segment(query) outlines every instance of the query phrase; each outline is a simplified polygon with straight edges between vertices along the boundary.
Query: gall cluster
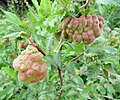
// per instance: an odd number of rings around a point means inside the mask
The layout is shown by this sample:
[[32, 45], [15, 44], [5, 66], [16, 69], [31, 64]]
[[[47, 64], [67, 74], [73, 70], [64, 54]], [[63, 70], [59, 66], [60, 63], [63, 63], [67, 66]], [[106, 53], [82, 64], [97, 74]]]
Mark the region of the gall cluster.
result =
[[18, 75], [18, 79], [21, 81], [29, 83], [39, 82], [41, 80], [46, 77], [47, 73], [46, 70], [46, 65], [44, 61], [43, 62], [43, 57], [42, 53], [39, 52], [36, 48], [31, 45], [28, 45], [26, 49], [27, 50], [22, 51], [21, 55], [18, 56], [13, 62], [13, 68], [17, 70], [18, 71], [19, 71]]
[[83, 43], [87, 45], [88, 44], [92, 43], [95, 39], [95, 38], [99, 37], [102, 33], [103, 32], [102, 27], [104, 23], [104, 18], [100, 16], [92, 15], [88, 15], [84, 17], [82, 16], [78, 18], [67, 17], [64, 19], [63, 20], [60, 24], [59, 27], [59, 31], [64, 34], [64, 38], [69, 41], [78, 44], [82, 41], [83, 41]]

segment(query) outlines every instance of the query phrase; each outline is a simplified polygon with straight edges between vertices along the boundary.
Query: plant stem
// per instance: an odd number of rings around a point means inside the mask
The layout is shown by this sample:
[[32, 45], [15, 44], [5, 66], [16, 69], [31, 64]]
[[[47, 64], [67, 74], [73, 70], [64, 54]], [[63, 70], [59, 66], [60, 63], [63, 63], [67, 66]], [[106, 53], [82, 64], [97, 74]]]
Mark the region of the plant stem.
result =
[[92, 0], [86, 0], [86, 3], [81, 6], [80, 9], [81, 9], [87, 6]]
[[70, 61], [71, 62], [75, 61], [85, 53], [83, 52], [77, 56]]
[[33, 46], [38, 49], [39, 53], [40, 51], [45, 57], [46, 55], [46, 54], [35, 41], [30, 38], [28, 38], [28, 39], [32, 46]]
[[63, 67], [65, 67], [68, 63], [76, 61], [77, 59], [83, 55], [84, 55], [84, 53], [88, 50], [85, 50], [85, 51], [81, 53], [71, 60], [67, 63], [62, 66]]
[[60, 49], [62, 42], [62, 41], [64, 37], [64, 31], [62, 31], [60, 40], [56, 48], [55, 47], [55, 52], [58, 52], [59, 48]]
[[[57, 68], [59, 77], [60, 79], [60, 84], [62, 87], [63, 83], [63, 79], [60, 67], [58, 66]], [[60, 100], [60, 98], [63, 92], [61, 89], [60, 92], [58, 96], [58, 100]]]
[[58, 66], [57, 68], [59, 77], [60, 79], [60, 83], [62, 87], [63, 84], [63, 80], [60, 67]]

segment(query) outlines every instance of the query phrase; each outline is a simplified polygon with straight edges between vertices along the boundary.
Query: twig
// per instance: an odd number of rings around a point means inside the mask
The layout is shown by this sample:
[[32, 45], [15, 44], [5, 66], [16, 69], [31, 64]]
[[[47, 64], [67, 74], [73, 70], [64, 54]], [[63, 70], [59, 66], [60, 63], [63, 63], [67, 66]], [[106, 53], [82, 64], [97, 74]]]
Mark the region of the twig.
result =
[[83, 52], [77, 56], [70, 61], [71, 62], [75, 61], [85, 53]]
[[[59, 77], [60, 79], [60, 84], [62, 87], [63, 83], [63, 80], [60, 67], [58, 66], [57, 68]], [[58, 100], [60, 100], [60, 98], [63, 92], [61, 89], [60, 92], [58, 96]]]
[[84, 55], [84, 53], [88, 50], [85, 50], [85, 51], [81, 53], [77, 56], [64, 65], [61, 67], [65, 67], [68, 63], [76, 61], [77, 59], [83, 55]]
[[86, 0], [86, 3], [81, 6], [80, 9], [81, 9], [88, 5], [92, 0]]
[[46, 55], [46, 54], [35, 41], [30, 38], [28, 38], [28, 39], [32, 46], [33, 46], [38, 49], [39, 53], [40, 51], [45, 57]]
[[62, 87], [63, 84], [63, 80], [60, 67], [58, 66], [57, 68], [59, 77], [60, 79], [60, 83]]

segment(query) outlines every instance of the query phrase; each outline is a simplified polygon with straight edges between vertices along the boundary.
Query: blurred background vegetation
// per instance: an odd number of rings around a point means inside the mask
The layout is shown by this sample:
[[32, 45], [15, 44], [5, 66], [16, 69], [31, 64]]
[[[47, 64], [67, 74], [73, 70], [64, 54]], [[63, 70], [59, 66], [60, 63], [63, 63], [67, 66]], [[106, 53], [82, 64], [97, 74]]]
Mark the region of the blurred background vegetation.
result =
[[[80, 10], [79, 7], [85, 3], [85, 0], [1, 0], [0, 3], [0, 100], [120, 100], [120, 12], [120, 1], [116, 0], [94, 0], [85, 8]], [[58, 26], [59, 24], [65, 16], [69, 16], [78, 17], [82, 15], [86, 15], [87, 14], [94, 14], [103, 16], [105, 20], [105, 24], [103, 27], [104, 31], [102, 35], [98, 38], [90, 45], [86, 46], [82, 43], [76, 45], [72, 43], [64, 42], [62, 45], [62, 51], [58, 53], [55, 53], [54, 50], [57, 45], [59, 41], [55, 38], [55, 34], [58, 34]], [[39, 82], [40, 83], [29, 84], [18, 81], [17, 76], [18, 72], [13, 69], [12, 64], [13, 60], [25, 49], [20, 47], [20, 43], [24, 41], [27, 45], [28, 43], [27, 37], [29, 36], [39, 44], [41, 48], [45, 51], [47, 55], [45, 58], [47, 65], [47, 74], [48, 72], [47, 78]], [[60, 79], [58, 75], [57, 69], [56, 65], [59, 65], [61, 69], [64, 83], [62, 86], [60, 83]], [[69, 62], [70, 60], [78, 55], [83, 52], [85, 52], [85, 54], [77, 60], [73, 62]], [[63, 10], [63, 8], [67, 8]]]

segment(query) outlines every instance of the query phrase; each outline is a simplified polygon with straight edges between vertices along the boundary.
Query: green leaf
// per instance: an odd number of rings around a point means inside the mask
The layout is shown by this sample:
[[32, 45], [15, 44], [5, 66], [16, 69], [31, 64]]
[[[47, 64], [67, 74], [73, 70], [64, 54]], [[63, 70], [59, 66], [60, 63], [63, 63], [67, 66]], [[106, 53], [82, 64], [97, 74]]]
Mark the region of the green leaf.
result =
[[83, 51], [84, 50], [83, 46], [84, 48], [84, 44], [83, 43], [79, 43], [81, 44], [75, 45], [75, 52], [79, 53]]
[[108, 77], [108, 73], [109, 75], [108, 71], [103, 68], [102, 67], [103, 72], [103, 76], [104, 74], [107, 79]]
[[24, 90], [21, 90], [19, 96], [21, 99], [25, 99], [27, 94], [28, 94], [28, 91]]
[[58, 75], [58, 73], [54, 72], [53, 72], [49, 74], [49, 79], [50, 81], [54, 81], [54, 80]]
[[84, 88], [84, 92], [85, 92], [89, 93], [91, 90], [92, 89], [92, 85], [88, 85]]
[[114, 87], [110, 84], [106, 84], [104, 85], [106, 89], [107, 87], [107, 91], [111, 94], [115, 94], [115, 92]]
[[51, 51], [53, 47], [52, 48], [53, 44], [54, 39], [53, 41], [54, 37], [52, 35], [48, 37], [48, 41], [46, 47], [47, 51]]
[[7, 92], [6, 91], [7, 95], [6, 99], [9, 100], [12, 95], [13, 95], [14, 87], [8, 87], [6, 88]]
[[0, 91], [0, 99], [3, 100], [6, 96], [7, 95], [6, 92], [8, 90], [3, 90], [5, 91]]
[[102, 76], [101, 76], [100, 80], [100, 84], [105, 84], [108, 80]]
[[6, 15], [6, 19], [11, 23], [15, 25], [21, 25], [22, 23], [22, 22], [18, 16], [13, 13], [3, 10], [4, 9], [0, 9], [1, 10], [3, 11], [2, 12]]
[[109, 56], [111, 57], [107, 56], [106, 56], [100, 60], [104, 61], [105, 64], [109, 64], [109, 63], [119, 68], [120, 68], [119, 59], [119, 57]]
[[87, 72], [87, 67], [86, 66], [82, 66], [81, 68], [80, 66], [80, 74], [81, 76], [84, 75], [85, 72]]
[[76, 94], [76, 91], [74, 90], [69, 90], [66, 96], [72, 96]]
[[49, 63], [55, 67], [57, 67], [57, 64], [56, 64], [52, 55], [47, 55], [45, 58]]
[[57, 1], [60, 5], [64, 7], [68, 4], [69, 4], [71, 0], [57, 0]]
[[67, 73], [74, 73], [74, 72], [76, 68], [75, 63], [73, 62], [69, 62], [71, 63], [68, 63], [65, 69], [67, 69], [65, 70], [69, 72]]
[[3, 38], [11, 38], [18, 37], [19, 36], [19, 32], [15, 32], [4, 36]]
[[101, 48], [97, 47], [98, 48], [91, 48], [89, 49], [89, 53], [86, 54], [86, 56], [92, 57], [93, 56], [102, 55]]
[[88, 67], [88, 72], [89, 70], [88, 77], [88, 78], [92, 78], [95, 79], [99, 73], [100, 71], [100, 65], [98, 65], [94, 63], [92, 65]]
[[0, 100], [3, 100], [6, 96], [6, 100], [10, 100], [8, 99], [12, 96], [10, 95], [14, 93], [13, 92], [14, 88], [12, 87], [7, 86], [9, 87], [6, 88], [2, 90], [4, 91], [0, 91]]
[[36, 0], [32, 0], [32, 2], [36, 9], [39, 14], [40, 5], [39, 7], [38, 2], [37, 0]]
[[35, 23], [39, 22], [39, 17], [37, 17], [37, 15], [31, 8], [29, 11], [29, 16], [27, 17], [31, 17], [29, 18], [33, 21], [31, 22], [37, 22]]
[[45, 16], [49, 16], [47, 15], [51, 14], [51, 1], [49, 0], [41, 0], [40, 5], [40, 12]]
[[30, 35], [23, 31], [19, 32], [15, 32], [4, 36], [3, 38], [16, 38], [21, 36], [27, 38], [30, 36]]
[[60, 67], [62, 66], [62, 60], [61, 53], [59, 52], [55, 54], [54, 59], [55, 63]]
[[15, 80], [16, 80], [16, 78], [17, 74], [15, 70], [13, 70], [10, 68], [6, 67], [2, 67], [2, 70], [5, 70], [10, 77]]
[[98, 91], [102, 94], [106, 94], [107, 91], [106, 90], [103, 86], [98, 85], [98, 88], [97, 86]]
[[106, 46], [102, 48], [105, 52], [112, 54], [113, 54], [117, 53], [117, 49], [113, 47], [109, 46]]
[[73, 81], [78, 85], [81, 87], [85, 86], [84, 85], [84, 82], [82, 78], [78, 76], [77, 75], [74, 79], [73, 77]]
[[96, 0], [94, 1], [98, 4], [102, 4], [112, 6], [120, 6], [120, 1], [116, 0]]
[[88, 93], [83, 93], [82, 92], [81, 97], [83, 97], [83, 100], [91, 100], [91, 99]]
[[5, 46], [1, 44], [0, 45], [0, 54], [3, 54], [5, 49]]

